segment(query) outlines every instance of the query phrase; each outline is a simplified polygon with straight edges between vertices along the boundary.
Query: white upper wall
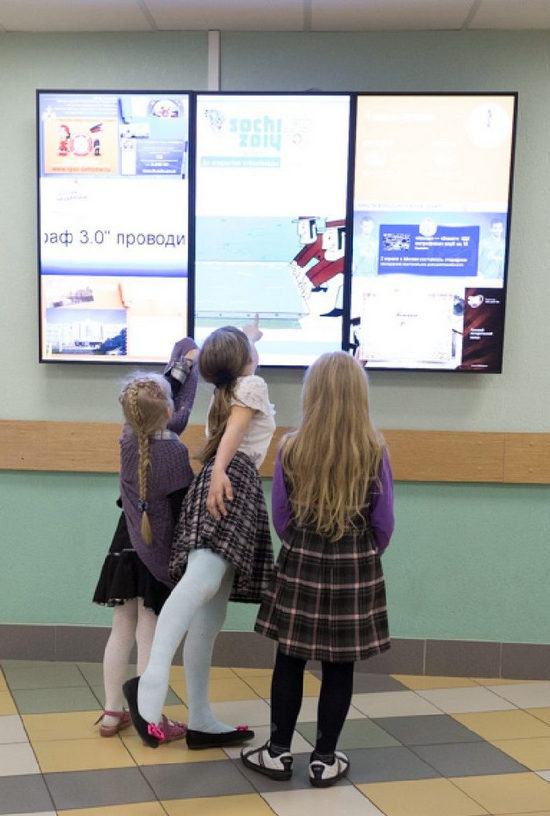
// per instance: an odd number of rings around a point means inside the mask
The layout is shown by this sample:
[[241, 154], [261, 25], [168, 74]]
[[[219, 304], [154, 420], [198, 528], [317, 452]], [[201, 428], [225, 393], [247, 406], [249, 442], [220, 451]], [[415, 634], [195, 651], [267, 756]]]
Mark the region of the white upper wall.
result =
[[[283, 33], [242, 31], [221, 34], [221, 87], [226, 90], [301, 90], [313, 87], [326, 90], [433, 91], [519, 91], [519, 104], [503, 373], [499, 376], [450, 373], [374, 372], [371, 376], [375, 419], [380, 427], [496, 431], [550, 431], [550, 367], [547, 363], [550, 243], [547, 219], [550, 161], [547, 140], [550, 129], [550, 32], [462, 32]], [[0, 101], [4, 119], [0, 131], [0, 165], [2, 200], [0, 211], [0, 362], [2, 369], [1, 419], [119, 421], [118, 382], [129, 370], [124, 366], [38, 364], [35, 90], [39, 88], [90, 89], [207, 89], [208, 39], [204, 32], [39, 34], [0, 33]], [[295, 423], [298, 416], [302, 371], [278, 369], [265, 371], [280, 426]], [[192, 421], [203, 422], [210, 390], [201, 385]], [[0, 20], [6, 24], [6, 9], [20, 5], [0, 1]], [[477, 15], [485, 4], [474, 3]]]
[[263, 31], [351, 31], [516, 29], [550, 29], [550, 5], [547, 0], [422, 0], [23, 0], [0, 0], [0, 31], [19, 32], [175, 31], [186, 30]]

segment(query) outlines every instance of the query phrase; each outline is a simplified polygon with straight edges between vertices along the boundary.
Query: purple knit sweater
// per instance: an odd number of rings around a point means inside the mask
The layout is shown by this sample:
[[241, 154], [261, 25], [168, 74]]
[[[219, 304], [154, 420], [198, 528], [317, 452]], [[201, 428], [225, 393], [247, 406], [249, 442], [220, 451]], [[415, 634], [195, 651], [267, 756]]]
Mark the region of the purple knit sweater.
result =
[[173, 534], [174, 523], [169, 495], [189, 485], [193, 477], [186, 446], [180, 441], [178, 435], [182, 433], [188, 422], [195, 396], [198, 378], [197, 366], [183, 361], [185, 353], [196, 346], [192, 340], [186, 338], [175, 346], [171, 359], [165, 370], [165, 374], [171, 383], [174, 396], [174, 413], [167, 428], [175, 433], [161, 439], [151, 438], [149, 444], [151, 466], [148, 472], [148, 484], [147, 491], [148, 513], [153, 535], [153, 543], [150, 547], [141, 538], [141, 513], [138, 508], [139, 493], [138, 470], [138, 449], [137, 436], [125, 425], [120, 441], [120, 491], [130, 539], [139, 557], [155, 578], [168, 585], [173, 585], [168, 576], [168, 562]]
[[[381, 556], [389, 544], [394, 527], [394, 516], [393, 503], [394, 495], [392, 470], [388, 452], [384, 449], [379, 475], [380, 481], [380, 487], [373, 490], [370, 503], [369, 522], [373, 530], [379, 556]], [[279, 449], [275, 465], [272, 486], [272, 510], [273, 524], [280, 539], [283, 540], [284, 532], [292, 518], [292, 509], [285, 482], [283, 470], [281, 463], [281, 454]]]

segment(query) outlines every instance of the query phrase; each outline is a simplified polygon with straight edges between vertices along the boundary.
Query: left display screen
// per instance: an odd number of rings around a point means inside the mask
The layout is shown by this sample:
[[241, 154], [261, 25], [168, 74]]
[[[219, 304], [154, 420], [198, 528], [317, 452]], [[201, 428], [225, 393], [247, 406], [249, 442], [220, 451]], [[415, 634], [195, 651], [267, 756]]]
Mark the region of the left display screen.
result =
[[189, 334], [189, 95], [180, 93], [80, 93], [41, 91], [37, 96], [39, 201], [40, 337], [40, 359], [46, 361], [157, 363], [167, 360], [175, 338]]

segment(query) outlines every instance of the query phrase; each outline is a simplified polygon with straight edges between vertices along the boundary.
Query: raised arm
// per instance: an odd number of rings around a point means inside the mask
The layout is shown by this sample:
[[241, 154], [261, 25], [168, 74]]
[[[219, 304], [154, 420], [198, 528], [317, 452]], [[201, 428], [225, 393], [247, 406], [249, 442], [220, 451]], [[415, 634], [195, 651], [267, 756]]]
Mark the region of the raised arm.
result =
[[246, 334], [249, 340], [251, 352], [251, 362], [245, 371], [246, 374], [254, 374], [256, 370], [259, 360], [258, 352], [255, 343], [263, 337], [263, 333], [259, 328], [259, 315], [256, 314], [252, 323], [244, 325], [241, 330]]
[[170, 383], [174, 402], [174, 412], [168, 424], [168, 428], [180, 435], [187, 425], [196, 394], [198, 379], [198, 371], [195, 361], [198, 354], [198, 345], [190, 338], [184, 338], [175, 344], [170, 360], [164, 369], [164, 374]]

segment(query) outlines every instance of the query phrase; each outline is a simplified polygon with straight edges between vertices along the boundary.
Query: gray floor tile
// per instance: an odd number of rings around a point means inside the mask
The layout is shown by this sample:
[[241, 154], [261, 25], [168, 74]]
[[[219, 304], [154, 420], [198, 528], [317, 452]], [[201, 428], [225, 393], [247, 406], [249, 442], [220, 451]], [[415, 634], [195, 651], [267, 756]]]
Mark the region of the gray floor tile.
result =
[[75, 664], [68, 663], [44, 662], [39, 666], [5, 666], [4, 671], [8, 685], [12, 691], [19, 689], [24, 690], [64, 687], [81, 687], [87, 685], [84, 677]]
[[383, 674], [372, 674], [360, 672], [355, 672], [354, 677], [354, 693], [372, 692], [395, 691], [401, 690], [405, 691], [409, 690], [406, 686], [391, 676]]
[[467, 743], [415, 746], [413, 750], [422, 759], [444, 776], [449, 777], [489, 775], [494, 774], [525, 773], [528, 769], [489, 743], [482, 742], [478, 743]]
[[82, 687], [38, 689], [34, 690], [21, 689], [12, 691], [12, 695], [19, 710], [23, 714], [63, 712], [89, 710], [94, 711], [98, 709], [98, 701], [87, 685]]
[[[371, 720], [366, 718], [355, 720], [347, 720], [338, 741], [338, 748], [344, 750], [348, 749], [391, 746], [399, 745], [398, 741]], [[317, 727], [316, 723], [299, 723], [296, 730], [312, 744], [315, 744]]]
[[79, 670], [83, 675], [88, 684], [92, 686], [97, 685], [101, 685], [103, 682], [103, 667], [102, 663], [81, 662], [77, 664]]
[[432, 715], [428, 716], [374, 718], [373, 722], [397, 739], [401, 743], [406, 746], [417, 745], [431, 745], [441, 743], [476, 742], [481, 741], [481, 737], [465, 727], [448, 715]]
[[240, 771], [236, 763], [229, 760], [153, 766], [142, 766], [141, 771], [155, 793], [159, 800], [163, 800], [212, 796], [247, 794], [255, 792], [253, 787]]
[[169, 687], [166, 697], [165, 701], [165, 705], [177, 705], [183, 702], [177, 694]]
[[53, 803], [43, 778], [39, 775], [21, 775], [23, 776], [1, 777], [0, 782], [0, 814], [43, 812], [51, 811]]
[[[354, 674], [354, 693], [374, 692], [395, 691], [403, 690], [408, 691], [409, 689], [400, 682], [388, 675], [384, 674], [378, 674], [356, 671]], [[311, 672], [320, 680], [322, 677], [322, 670], [316, 669]]]
[[350, 761], [349, 780], [355, 784], [400, 781], [435, 778], [441, 776], [436, 770], [421, 759], [409, 749], [404, 747], [388, 747], [386, 748], [371, 748], [346, 751]]
[[[103, 663], [85, 662], [80, 662], [76, 664], [86, 681], [91, 686], [103, 686]], [[127, 677], [129, 679], [137, 674], [137, 668], [135, 664], [131, 664], [128, 666]]]
[[[101, 681], [99, 685], [93, 684], [92, 689], [93, 693], [99, 702], [99, 707], [104, 707], [105, 693], [104, 688]], [[165, 705], [176, 705], [181, 704], [182, 701], [180, 699], [170, 687], [166, 697]]]
[[95, 807], [142, 802], [155, 801], [155, 795], [137, 768], [100, 770], [80, 772], [70, 772], [46, 774], [44, 778], [55, 804], [57, 810]]

